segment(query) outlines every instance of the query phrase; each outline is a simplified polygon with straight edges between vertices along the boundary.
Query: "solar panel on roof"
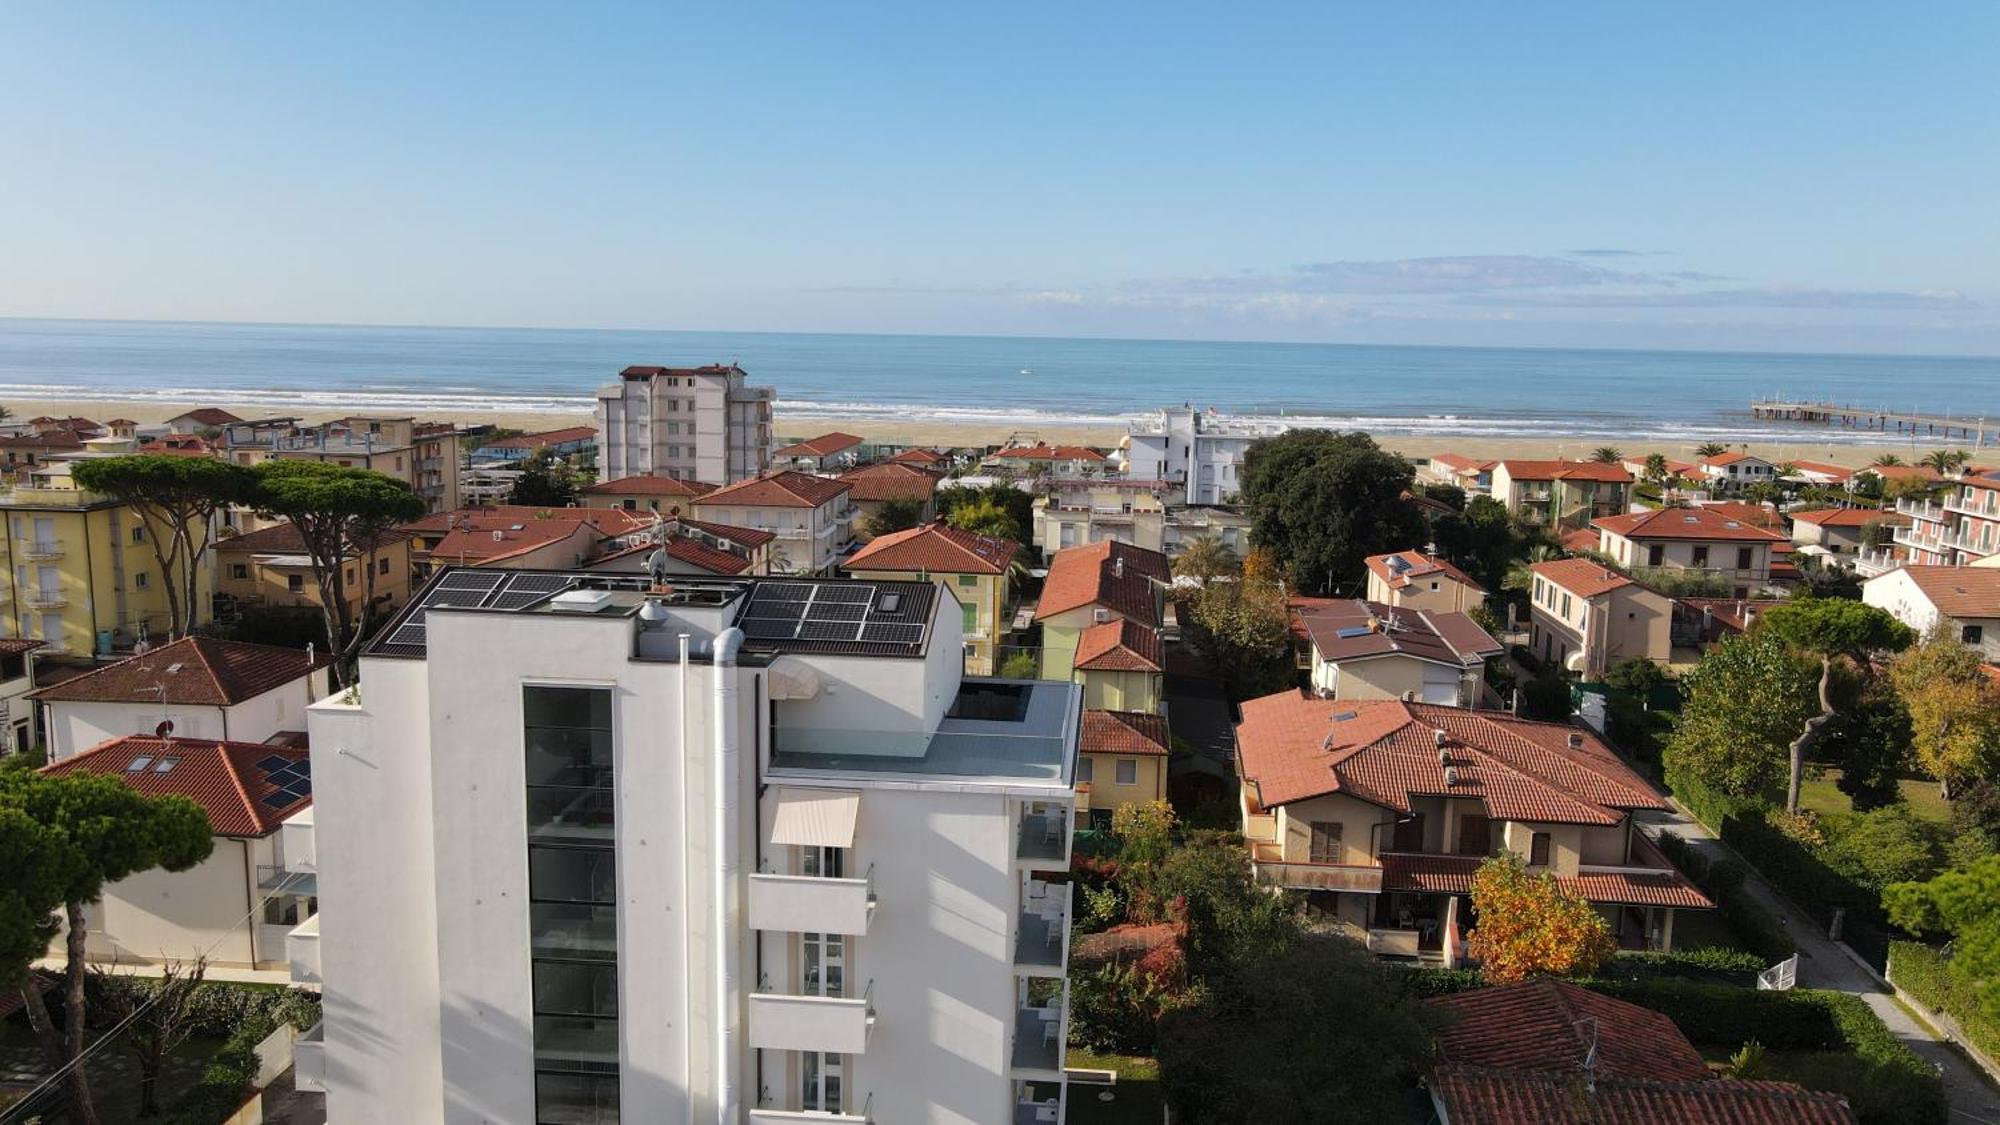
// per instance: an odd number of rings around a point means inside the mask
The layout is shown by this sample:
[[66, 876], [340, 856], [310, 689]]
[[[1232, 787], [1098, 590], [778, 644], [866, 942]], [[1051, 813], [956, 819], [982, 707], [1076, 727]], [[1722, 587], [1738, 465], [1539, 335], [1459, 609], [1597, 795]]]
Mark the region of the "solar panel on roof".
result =
[[1351, 639], [1367, 635], [1374, 630], [1364, 626], [1356, 626], [1354, 627], [1344, 627], [1336, 630], [1336, 636], [1343, 639]]
[[803, 616], [810, 603], [804, 601], [786, 600], [754, 602], [745, 611], [745, 618], [759, 618], [789, 620], [796, 620]]
[[389, 639], [388, 643], [399, 645], [421, 646], [425, 645], [426, 628], [421, 622], [413, 620], [399, 627]]
[[808, 621], [835, 621], [858, 622], [867, 615], [868, 609], [866, 603], [816, 601], [809, 604], [805, 616]]
[[267, 773], [271, 771], [283, 768], [291, 763], [291, 759], [276, 755], [270, 755], [254, 763], [257, 767]]
[[816, 588], [815, 603], [851, 603], [865, 605], [872, 600], [875, 587], [868, 585], [824, 585]]
[[862, 627], [858, 621], [820, 621], [806, 620], [799, 627], [798, 638], [804, 640], [827, 641], [854, 641]]
[[545, 593], [556, 592], [567, 588], [574, 583], [570, 576], [524, 573], [513, 574], [507, 584], [508, 592], [531, 590]]
[[474, 590], [489, 591], [500, 585], [508, 575], [470, 570], [459, 570], [447, 574], [440, 579], [437, 590]]
[[511, 589], [496, 596], [490, 604], [490, 608], [505, 610], [521, 609], [550, 597], [551, 592], [534, 590], [523, 591]]
[[799, 623], [795, 621], [767, 619], [746, 619], [741, 626], [746, 638], [766, 640], [790, 639], [795, 636]]
[[280, 791], [265, 795], [261, 800], [261, 804], [274, 809], [285, 807], [295, 802], [298, 798]]
[[871, 622], [863, 626], [859, 639], [866, 642], [901, 644], [916, 644], [922, 641], [924, 630], [922, 625], [880, 622]]
[[813, 595], [814, 589], [813, 585], [802, 583], [765, 583], [758, 586], [755, 600], [809, 600]]

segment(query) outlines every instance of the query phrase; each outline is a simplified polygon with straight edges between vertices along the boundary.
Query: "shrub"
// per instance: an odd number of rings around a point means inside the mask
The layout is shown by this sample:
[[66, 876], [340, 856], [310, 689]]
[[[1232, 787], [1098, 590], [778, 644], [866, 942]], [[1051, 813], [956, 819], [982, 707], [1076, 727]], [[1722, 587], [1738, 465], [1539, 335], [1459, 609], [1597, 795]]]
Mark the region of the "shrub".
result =
[[1981, 1006], [1976, 983], [1952, 971], [1952, 962], [1941, 950], [1918, 942], [1898, 941], [1891, 943], [1888, 958], [1890, 975], [1895, 985], [1929, 1008], [1943, 1012], [1956, 1020], [1972, 1043], [1990, 1056], [2000, 1056], [2000, 1022], [1993, 1019]]
[[1472, 968], [1450, 968], [1419, 966], [1397, 966], [1392, 969], [1392, 978], [1403, 994], [1419, 999], [1423, 999], [1477, 989], [1486, 986], [1480, 971]]
[[1845, 820], [1822, 855], [1831, 869], [1878, 894], [1891, 883], [1919, 881], [1934, 877], [1942, 868], [1946, 831], [1943, 826], [1915, 814], [1907, 805], [1897, 804], [1875, 809]]
[[1776, 919], [1742, 889], [1746, 873], [1740, 864], [1726, 859], [1711, 859], [1709, 854], [1695, 849], [1675, 833], [1664, 832], [1658, 842], [1663, 853], [1713, 901], [1741, 945], [1768, 964], [1786, 959], [1796, 952], [1796, 945]]
[[1769, 963], [1756, 953], [1733, 949], [1699, 948], [1671, 953], [1635, 951], [1621, 952], [1598, 968], [1595, 978], [1601, 981], [1671, 978], [1742, 987], [1753, 987], [1757, 976]]

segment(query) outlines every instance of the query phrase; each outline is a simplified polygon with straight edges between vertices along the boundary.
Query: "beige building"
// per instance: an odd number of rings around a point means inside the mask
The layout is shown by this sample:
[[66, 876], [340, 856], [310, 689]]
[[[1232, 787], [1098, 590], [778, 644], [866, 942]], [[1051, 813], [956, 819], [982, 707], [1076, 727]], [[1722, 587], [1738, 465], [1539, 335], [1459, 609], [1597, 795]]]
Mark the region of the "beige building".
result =
[[1911, 518], [1895, 511], [1860, 508], [1831, 508], [1791, 512], [1791, 539], [1798, 555], [1819, 565], [1852, 567], [1864, 552], [1864, 538], [1870, 525], [1877, 525], [1877, 537], [1874, 550], [1879, 553], [1893, 548], [1894, 528], [1908, 526]]
[[1463, 613], [1394, 608], [1357, 599], [1320, 602], [1294, 610], [1296, 626], [1306, 634], [1310, 650], [1310, 684], [1322, 698], [1349, 700], [1400, 699], [1462, 707], [1476, 707], [1482, 696], [1485, 663], [1505, 648]]
[[1921, 634], [1942, 623], [1948, 627], [1950, 635], [1977, 652], [1989, 664], [2000, 665], [2000, 569], [1983, 566], [1966, 567], [1958, 566], [1920, 565], [1905, 567], [1870, 579], [1863, 585], [1862, 600], [1885, 611]]
[[1084, 631], [1124, 619], [1155, 633], [1162, 627], [1167, 584], [1172, 580], [1168, 561], [1165, 555], [1112, 540], [1058, 552], [1051, 561], [1034, 619], [1043, 629], [1041, 679], [1068, 680], [1072, 675]]
[[1530, 601], [1530, 649], [1541, 661], [1596, 682], [1612, 667], [1631, 658], [1643, 658], [1665, 665], [1671, 657], [1673, 607], [1671, 599], [1603, 565], [1584, 559], [1563, 559], [1534, 564]]
[[1365, 562], [1369, 572], [1366, 600], [1395, 608], [1464, 614], [1484, 604], [1486, 590], [1452, 563], [1416, 551], [1404, 551], [1368, 557]]
[[1626, 512], [1633, 478], [1622, 464], [1578, 461], [1502, 460], [1491, 468], [1491, 493], [1517, 518], [1529, 524], [1578, 528], [1587, 526], [1596, 518]]
[[1167, 506], [1164, 497], [1172, 486], [1163, 481], [1090, 478], [1069, 478], [1044, 481], [1034, 504], [1032, 542], [1046, 554], [1106, 541], [1126, 543], [1154, 552], [1166, 551]]
[[597, 483], [583, 490], [578, 501], [586, 507], [606, 508], [673, 514], [690, 509], [694, 500], [715, 490], [716, 485], [661, 476], [628, 476]]
[[448, 422], [419, 422], [411, 418], [355, 416], [271, 438], [271, 447], [262, 451], [232, 445], [228, 454], [239, 463], [249, 464], [267, 457], [286, 460], [314, 460], [383, 473], [409, 483], [431, 512], [452, 511], [460, 506], [459, 481], [460, 460], [456, 427]]
[[850, 498], [851, 487], [845, 482], [792, 471], [779, 471], [723, 487], [693, 501], [694, 514], [702, 520], [769, 531], [777, 537], [772, 549], [773, 573], [830, 574], [851, 542], [856, 512]]
[[[217, 573], [217, 594], [238, 609], [263, 606], [320, 608], [320, 591], [302, 538], [293, 524], [287, 522], [216, 541], [212, 549]], [[387, 616], [409, 600], [413, 569], [412, 534], [392, 530], [371, 551], [350, 553], [344, 562], [342, 581], [354, 619], [361, 621], [372, 570], [372, 600], [368, 610]]]
[[1499, 711], [1474, 711], [1398, 701], [1332, 702], [1289, 691], [1243, 703], [1237, 733], [1243, 826], [1258, 881], [1305, 891], [1318, 909], [1377, 953], [1457, 965], [1463, 956], [1472, 878], [1482, 861], [1505, 848], [1594, 903], [1625, 948], [1672, 949], [1675, 911], [1713, 907], [1633, 826], [1631, 812], [1666, 808], [1665, 801], [1592, 735], [1568, 725], [1525, 721]]
[[871, 523], [891, 501], [917, 505], [919, 523], [929, 523], [935, 514], [935, 494], [942, 476], [940, 472], [901, 462], [878, 462], [841, 473], [839, 479], [850, 486], [849, 498], [855, 509], [854, 529], [856, 538], [866, 540]]
[[608, 481], [630, 476], [660, 476], [693, 481], [736, 482], [757, 476], [770, 466], [774, 445], [771, 414], [775, 388], [747, 384], [747, 373], [735, 365], [711, 365], [694, 368], [631, 366], [622, 371], [618, 382], [601, 387], [596, 393], [600, 480]]
[[849, 558], [843, 568], [850, 577], [867, 580], [935, 581], [957, 602], [961, 617], [966, 675], [982, 676], [999, 674], [999, 642], [1008, 626], [1006, 607], [1013, 565], [1019, 546], [1015, 541], [960, 531], [937, 522], [875, 538]]
[[1733, 584], [1732, 597], [1746, 597], [1771, 582], [1774, 556], [1791, 548], [1788, 536], [1707, 507], [1658, 509], [1597, 519], [1592, 524], [1600, 533], [1598, 552], [1628, 570], [1663, 570], [1690, 571], [1720, 578]]
[[1070, 678], [1084, 687], [1084, 706], [1103, 710], [1152, 713], [1164, 711], [1164, 648], [1158, 631], [1135, 619], [1122, 617], [1084, 628], [1078, 638], [1071, 666]]
[[1744, 452], [1732, 452], [1701, 459], [1696, 466], [1697, 474], [1712, 492], [1734, 492], [1756, 484], [1775, 481], [1778, 477], [1777, 465]]
[[628, 546], [601, 554], [583, 564], [581, 569], [593, 573], [618, 574], [651, 574], [656, 562], [664, 576], [754, 577], [770, 574], [770, 547], [776, 537], [771, 532], [729, 526], [678, 516], [665, 518], [641, 534], [627, 537]]
[[1087, 817], [1091, 827], [1108, 828], [1118, 807], [1166, 799], [1170, 738], [1165, 717], [1147, 712], [1085, 709], [1079, 737], [1076, 793], [1078, 815]]

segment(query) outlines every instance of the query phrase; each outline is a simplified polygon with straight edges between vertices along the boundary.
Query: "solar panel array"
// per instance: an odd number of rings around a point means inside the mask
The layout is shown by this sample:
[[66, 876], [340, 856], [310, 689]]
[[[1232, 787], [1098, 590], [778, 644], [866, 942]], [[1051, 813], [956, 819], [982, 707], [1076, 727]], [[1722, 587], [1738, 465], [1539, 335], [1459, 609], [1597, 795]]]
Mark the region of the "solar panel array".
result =
[[866, 583], [840, 582], [777, 582], [758, 582], [738, 624], [749, 641], [844, 645], [921, 646], [925, 635], [928, 601], [913, 598], [907, 589]]
[[376, 643], [375, 651], [395, 655], [423, 655], [427, 637], [425, 615], [430, 608], [439, 606], [507, 610], [523, 609], [571, 587], [575, 579], [566, 575], [526, 572], [466, 569], [448, 572], [425, 591], [386, 638]]
[[284, 808], [310, 796], [312, 791], [309, 760], [305, 758], [292, 758], [272, 753], [254, 763], [263, 774], [265, 781], [274, 787], [274, 791], [264, 796], [260, 802], [271, 809]]

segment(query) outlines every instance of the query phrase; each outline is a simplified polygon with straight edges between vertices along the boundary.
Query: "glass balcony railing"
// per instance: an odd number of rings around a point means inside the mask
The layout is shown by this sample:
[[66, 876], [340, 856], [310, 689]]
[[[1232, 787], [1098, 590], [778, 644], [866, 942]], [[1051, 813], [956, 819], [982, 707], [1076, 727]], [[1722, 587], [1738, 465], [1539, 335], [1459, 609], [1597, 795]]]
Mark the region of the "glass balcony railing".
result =
[[614, 960], [617, 954], [616, 908], [611, 906], [547, 903], [533, 903], [531, 907], [531, 949], [534, 956], [580, 960]]
[[615, 794], [613, 790], [595, 787], [555, 786], [528, 786], [527, 791], [527, 819], [530, 836], [536, 839], [563, 839], [602, 843], [614, 837]]

